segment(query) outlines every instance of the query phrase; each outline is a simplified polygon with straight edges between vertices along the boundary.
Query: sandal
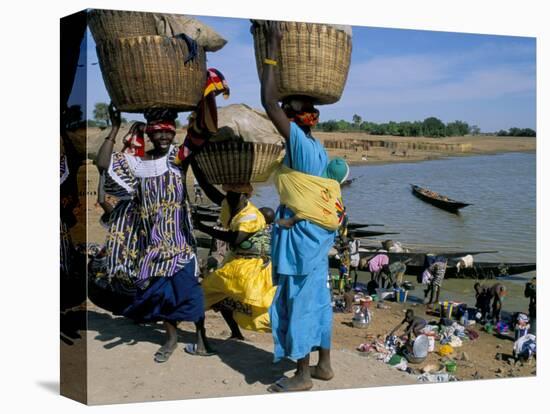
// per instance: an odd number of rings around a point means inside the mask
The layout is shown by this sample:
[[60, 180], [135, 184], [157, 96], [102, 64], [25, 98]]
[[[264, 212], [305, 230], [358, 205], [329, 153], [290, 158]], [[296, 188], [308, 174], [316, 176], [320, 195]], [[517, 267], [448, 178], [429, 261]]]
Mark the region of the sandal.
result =
[[172, 349], [162, 347], [158, 349], [154, 355], [154, 361], [158, 363], [163, 363], [167, 361], [170, 357], [176, 348]]
[[216, 355], [218, 353], [214, 351], [197, 351], [197, 344], [186, 344], [184, 348], [184, 351], [189, 354], [195, 356], [204, 356], [204, 357]]
[[292, 389], [288, 388], [288, 378], [286, 377], [281, 377], [271, 385], [267, 388], [267, 391], [271, 393], [295, 392], [311, 390], [312, 386], [306, 389]]

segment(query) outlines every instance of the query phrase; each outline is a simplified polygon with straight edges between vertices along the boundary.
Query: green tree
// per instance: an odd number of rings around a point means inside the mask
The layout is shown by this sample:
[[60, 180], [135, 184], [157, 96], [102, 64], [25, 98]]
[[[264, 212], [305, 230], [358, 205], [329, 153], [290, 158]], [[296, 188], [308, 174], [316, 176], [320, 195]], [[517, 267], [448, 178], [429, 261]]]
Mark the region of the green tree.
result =
[[103, 123], [108, 126], [110, 125], [110, 120], [108, 108], [108, 104], [100, 102], [99, 102], [95, 104], [93, 113], [94, 117], [95, 120], [99, 123]]
[[471, 127], [470, 125], [469, 132], [470, 134], [476, 136], [474, 135], [479, 135], [481, 131], [480, 132], [480, 128], [476, 125], [472, 125]]
[[530, 128], [526, 128], [521, 130], [521, 136], [530, 137], [536, 137], [536, 131]]
[[516, 127], [513, 127], [509, 129], [508, 134], [510, 136], [520, 136], [521, 132], [521, 130], [520, 129]]
[[423, 122], [423, 131], [425, 136], [432, 137], [441, 137], [445, 136], [445, 129], [446, 129], [445, 125], [442, 121], [435, 117], [428, 117]]
[[411, 136], [422, 136], [423, 134], [423, 123], [420, 121], [416, 121], [412, 123], [410, 131]]
[[343, 120], [339, 120], [338, 122], [337, 120], [338, 129], [339, 131], [343, 131], [350, 130], [351, 124], [347, 121]]
[[337, 131], [338, 126], [336, 122], [337, 121], [331, 120], [321, 123], [319, 123], [318, 126], [322, 131], [327, 132], [332, 132]]
[[355, 129], [360, 129], [360, 126], [362, 122], [362, 119], [360, 115], [354, 114], [352, 118], [353, 121], [353, 125]]

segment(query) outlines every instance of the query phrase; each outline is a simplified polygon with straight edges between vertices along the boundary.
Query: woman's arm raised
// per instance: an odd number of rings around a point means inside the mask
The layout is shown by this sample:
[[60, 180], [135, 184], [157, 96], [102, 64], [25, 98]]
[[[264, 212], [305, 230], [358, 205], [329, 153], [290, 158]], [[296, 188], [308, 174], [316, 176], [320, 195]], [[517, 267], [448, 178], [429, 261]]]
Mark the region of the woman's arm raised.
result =
[[279, 54], [281, 34], [279, 23], [274, 21], [266, 21], [264, 27], [266, 32], [267, 46], [267, 55], [265, 61], [261, 63], [263, 66], [261, 82], [261, 102], [268, 116], [281, 135], [287, 140], [290, 138], [290, 123], [286, 115], [278, 103], [278, 95], [275, 77], [275, 72], [274, 68], [277, 63], [276, 59]]
[[109, 106], [109, 113], [111, 121], [111, 130], [108, 136], [100, 148], [97, 155], [96, 164], [100, 172], [100, 173], [108, 169], [111, 161], [111, 157], [116, 140], [116, 136], [120, 128], [121, 120], [120, 110], [119, 112], [111, 103]]

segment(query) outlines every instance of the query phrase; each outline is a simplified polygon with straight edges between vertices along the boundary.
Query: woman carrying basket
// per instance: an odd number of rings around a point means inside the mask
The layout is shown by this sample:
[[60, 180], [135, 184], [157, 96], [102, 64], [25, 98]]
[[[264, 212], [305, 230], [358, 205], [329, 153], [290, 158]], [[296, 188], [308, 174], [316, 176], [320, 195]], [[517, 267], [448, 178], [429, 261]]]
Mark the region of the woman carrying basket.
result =
[[[313, 388], [312, 378], [330, 380], [334, 376], [330, 359], [332, 324], [332, 312], [330, 290], [327, 284], [328, 266], [328, 253], [333, 244], [343, 209], [339, 195], [340, 187], [336, 180], [324, 178], [328, 164], [328, 156], [322, 144], [311, 136], [311, 128], [317, 123], [319, 113], [308, 97], [297, 97], [283, 100], [282, 108], [278, 103], [278, 96], [274, 71], [280, 46], [281, 34], [277, 22], [266, 22], [267, 56], [264, 62], [261, 83], [261, 100], [268, 116], [286, 142], [286, 153], [283, 163], [282, 173], [276, 176], [276, 185], [281, 197], [281, 205], [278, 209], [272, 239], [272, 257], [274, 282], [277, 286], [274, 301], [270, 309], [270, 316], [274, 341], [274, 359], [290, 358], [297, 361], [297, 369], [293, 378], [282, 378], [268, 388], [269, 392], [301, 391]], [[309, 367], [310, 353], [319, 350], [319, 363], [315, 366]], [[322, 215], [327, 211], [331, 223], [324, 223]], [[289, 226], [288, 219], [299, 217]], [[314, 193], [319, 190], [322, 195], [321, 199]], [[306, 207], [304, 211], [298, 214], [301, 207]]]
[[114, 274], [119, 269], [135, 282], [137, 293], [132, 304], [123, 311], [124, 315], [140, 322], [163, 321], [167, 339], [154, 355], [154, 360], [159, 363], [167, 361], [177, 346], [177, 322], [190, 321], [196, 324], [196, 343], [191, 349], [192, 353], [203, 356], [213, 355], [213, 351], [206, 338], [204, 324], [204, 298], [198, 279], [198, 266], [195, 254], [189, 208], [186, 197], [185, 172], [188, 166], [189, 155], [205, 143], [205, 139], [216, 129], [215, 94], [229, 92], [223, 77], [219, 72], [209, 69], [206, 92], [195, 115], [190, 121], [188, 133], [183, 145], [178, 148], [174, 146], [176, 111], [154, 109], [144, 112], [147, 123], [145, 131], [153, 145], [153, 149], [144, 153], [142, 157], [123, 152], [112, 152], [120, 124], [120, 113], [111, 107], [112, 130], [99, 151], [97, 165], [101, 172], [105, 171], [105, 193], [130, 201], [125, 215], [118, 215], [111, 225], [106, 247], [109, 260], [109, 271]]

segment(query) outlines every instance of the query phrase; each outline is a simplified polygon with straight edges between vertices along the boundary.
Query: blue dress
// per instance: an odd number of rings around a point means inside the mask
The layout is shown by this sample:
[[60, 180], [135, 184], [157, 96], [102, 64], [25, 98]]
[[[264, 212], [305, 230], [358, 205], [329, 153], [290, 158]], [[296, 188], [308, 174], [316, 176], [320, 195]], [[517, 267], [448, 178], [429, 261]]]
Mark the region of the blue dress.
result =
[[[289, 229], [274, 226], [272, 238], [272, 256], [274, 284], [277, 288], [270, 313], [274, 343], [274, 361], [287, 357], [294, 360], [303, 358], [312, 351], [322, 348], [329, 349], [331, 344], [332, 322], [332, 311], [330, 293], [328, 282], [328, 253], [334, 242], [335, 232], [327, 230], [306, 220], [301, 220]], [[328, 163], [328, 157], [324, 148], [320, 142], [307, 136], [295, 123], [291, 122], [290, 135], [287, 153], [283, 162], [293, 169], [310, 175], [321, 176]], [[283, 206], [278, 207], [275, 219], [292, 217], [294, 213]]]

